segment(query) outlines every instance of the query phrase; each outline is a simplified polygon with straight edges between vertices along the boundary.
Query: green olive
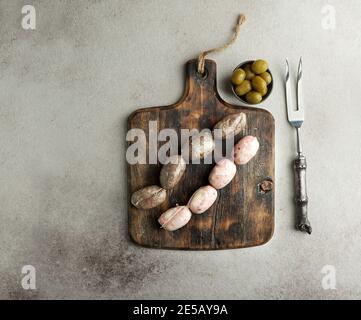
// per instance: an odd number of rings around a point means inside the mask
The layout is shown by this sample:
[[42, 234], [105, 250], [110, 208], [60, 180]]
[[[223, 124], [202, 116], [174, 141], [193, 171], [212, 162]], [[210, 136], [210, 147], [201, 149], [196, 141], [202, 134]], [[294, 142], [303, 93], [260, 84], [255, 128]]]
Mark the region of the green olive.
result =
[[235, 91], [238, 96], [242, 96], [246, 94], [247, 93], [252, 90], [251, 82], [248, 80], [244, 80], [241, 84], [235, 87]]
[[261, 102], [262, 100], [262, 96], [259, 92], [253, 91], [251, 91], [246, 94], [246, 101], [251, 104], [257, 104]]
[[253, 71], [251, 70], [251, 66], [252, 65], [248, 64], [244, 67], [244, 71], [246, 72], [246, 78], [247, 80], [251, 80], [255, 75]]
[[267, 71], [268, 69], [268, 65], [267, 61], [263, 60], [257, 60], [253, 62], [252, 67], [252, 71], [257, 74], [261, 74]]
[[265, 80], [259, 76], [255, 76], [252, 80], [252, 88], [256, 91], [257, 91], [261, 93], [265, 91], [266, 88], [267, 90], [267, 84]]
[[240, 85], [244, 80], [246, 76], [246, 74], [244, 70], [240, 68], [239, 68], [235, 70], [232, 75], [231, 82], [235, 85]]
[[268, 90], [267, 86], [263, 88], [259, 91], [258, 91], [262, 96], [262, 97], [266, 95], [268, 91]]
[[261, 74], [260, 73], [260, 77], [262, 77], [266, 82], [268, 86], [272, 81], [272, 78], [270, 74], [271, 73], [265, 72]]

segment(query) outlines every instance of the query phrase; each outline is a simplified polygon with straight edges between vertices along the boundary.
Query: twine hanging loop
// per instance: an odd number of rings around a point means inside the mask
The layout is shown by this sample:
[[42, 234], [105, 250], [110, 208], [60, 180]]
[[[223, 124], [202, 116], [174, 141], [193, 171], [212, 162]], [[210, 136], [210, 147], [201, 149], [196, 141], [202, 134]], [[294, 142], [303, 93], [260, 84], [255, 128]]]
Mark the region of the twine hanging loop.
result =
[[240, 14], [235, 29], [235, 31], [231, 39], [224, 45], [220, 47], [212, 49], [207, 51], [201, 52], [199, 56], [198, 57], [198, 65], [197, 69], [199, 73], [203, 75], [204, 74], [204, 70], [205, 60], [206, 56], [211, 53], [220, 52], [226, 49], [232, 45], [236, 40], [240, 32], [240, 28], [243, 23], [244, 23], [246, 19], [244, 14]]

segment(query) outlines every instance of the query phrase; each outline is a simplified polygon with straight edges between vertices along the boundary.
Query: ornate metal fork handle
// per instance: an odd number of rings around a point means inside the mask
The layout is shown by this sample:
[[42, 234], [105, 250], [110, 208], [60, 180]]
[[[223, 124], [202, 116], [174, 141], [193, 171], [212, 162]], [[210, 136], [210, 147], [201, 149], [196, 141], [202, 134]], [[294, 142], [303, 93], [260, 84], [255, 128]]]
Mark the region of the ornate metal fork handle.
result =
[[288, 120], [293, 127], [296, 128], [297, 136], [297, 149], [298, 157], [294, 160], [295, 190], [295, 201], [297, 209], [298, 222], [296, 226], [298, 230], [312, 234], [312, 229], [308, 217], [308, 201], [306, 181], [306, 171], [307, 165], [306, 158], [303, 152], [301, 141], [301, 127], [304, 121], [304, 112], [302, 100], [302, 57], [299, 62], [297, 81], [297, 109], [293, 109], [291, 101], [291, 94], [289, 66], [287, 59], [286, 60], [286, 103], [288, 116]]

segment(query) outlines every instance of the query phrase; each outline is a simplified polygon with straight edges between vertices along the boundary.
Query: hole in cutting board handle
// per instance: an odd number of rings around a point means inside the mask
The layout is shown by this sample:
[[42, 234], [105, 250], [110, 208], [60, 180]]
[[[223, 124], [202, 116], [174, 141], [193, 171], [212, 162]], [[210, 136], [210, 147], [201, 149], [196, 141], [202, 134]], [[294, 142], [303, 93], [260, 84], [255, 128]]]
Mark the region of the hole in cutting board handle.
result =
[[204, 69], [204, 74], [202, 74], [197, 71], [196, 70], [196, 75], [198, 79], [202, 79], [203, 80], [207, 79], [208, 75], [208, 71], [206, 67]]

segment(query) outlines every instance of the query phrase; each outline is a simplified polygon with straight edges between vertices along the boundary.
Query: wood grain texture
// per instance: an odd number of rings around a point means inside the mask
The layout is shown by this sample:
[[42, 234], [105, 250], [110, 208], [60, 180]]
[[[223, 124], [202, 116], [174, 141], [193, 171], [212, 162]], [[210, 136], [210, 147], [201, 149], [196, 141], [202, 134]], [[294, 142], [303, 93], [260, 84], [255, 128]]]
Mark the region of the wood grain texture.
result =
[[[130, 204], [130, 197], [133, 192], [143, 187], [154, 184], [159, 184], [159, 174], [162, 164], [152, 165], [128, 165], [128, 197], [129, 231], [131, 239], [139, 245], [158, 248], [203, 250], [242, 248], [264, 244], [272, 238], [274, 227], [274, 118], [268, 111], [256, 108], [231, 105], [222, 100], [217, 90], [216, 81], [216, 63], [211, 60], [206, 60], [205, 68], [207, 73], [206, 77], [201, 77], [196, 71], [196, 59], [186, 63], [186, 82], [184, 95], [178, 103], [168, 106], [140, 109], [131, 114], [128, 119], [128, 129], [135, 128], [143, 129], [147, 134], [149, 121], [153, 120], [158, 122], [158, 131], [164, 128], [174, 128], [179, 134], [181, 128], [198, 129], [211, 128], [226, 115], [233, 113], [244, 112], [247, 117], [247, 127], [243, 135], [253, 135], [257, 137], [260, 143], [260, 149], [257, 155], [247, 164], [243, 166], [237, 166], [237, 174], [230, 184], [218, 192], [218, 198], [216, 202], [208, 211], [201, 215], [193, 215], [192, 219], [185, 227], [173, 232], [169, 232], [160, 228], [157, 220], [161, 213], [177, 204], [184, 205], [196, 189], [207, 184], [208, 176], [214, 164], [210, 165], [188, 164], [184, 177], [174, 189], [167, 192], [167, 200], [159, 207], [149, 210], [140, 210]], [[158, 143], [158, 147], [164, 143]]]

